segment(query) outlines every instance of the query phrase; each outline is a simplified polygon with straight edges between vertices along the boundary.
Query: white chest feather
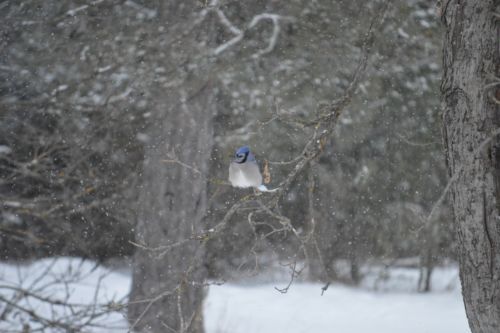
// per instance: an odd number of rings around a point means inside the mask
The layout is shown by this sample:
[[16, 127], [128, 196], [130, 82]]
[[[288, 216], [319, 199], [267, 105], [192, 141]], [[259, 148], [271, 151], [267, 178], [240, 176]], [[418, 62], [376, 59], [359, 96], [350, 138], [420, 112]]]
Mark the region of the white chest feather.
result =
[[259, 187], [262, 182], [262, 177], [259, 170], [258, 166], [254, 163], [250, 164], [241, 164], [231, 163], [229, 170], [229, 180], [234, 187], [240, 187], [244, 188], [249, 187]]

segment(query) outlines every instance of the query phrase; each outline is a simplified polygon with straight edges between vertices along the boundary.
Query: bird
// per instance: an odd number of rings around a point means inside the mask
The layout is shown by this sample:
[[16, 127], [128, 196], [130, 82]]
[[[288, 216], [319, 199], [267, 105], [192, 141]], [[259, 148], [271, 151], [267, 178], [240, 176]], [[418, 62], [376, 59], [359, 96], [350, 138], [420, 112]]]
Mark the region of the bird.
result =
[[231, 162], [229, 168], [229, 181], [233, 187], [246, 188], [250, 187], [258, 190], [262, 192], [273, 192], [278, 189], [270, 190], [263, 184], [262, 185], [263, 178], [261, 173], [255, 156], [247, 145], [245, 145], [237, 149], [234, 155], [234, 158]]
[[232, 186], [235, 187], [246, 188], [250, 187], [257, 188], [262, 184], [262, 176], [257, 162], [253, 153], [251, 152], [249, 147], [245, 145], [237, 149], [234, 155], [234, 158], [231, 162], [229, 168], [229, 180]]

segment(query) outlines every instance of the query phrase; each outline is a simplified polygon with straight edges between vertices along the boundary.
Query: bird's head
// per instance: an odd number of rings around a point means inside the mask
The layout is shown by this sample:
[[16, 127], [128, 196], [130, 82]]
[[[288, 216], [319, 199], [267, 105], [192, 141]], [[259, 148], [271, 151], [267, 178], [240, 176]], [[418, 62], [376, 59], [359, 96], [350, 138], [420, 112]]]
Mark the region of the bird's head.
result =
[[245, 145], [237, 149], [234, 156], [234, 162], [239, 163], [244, 163], [247, 161], [255, 161], [255, 159], [254, 155], [250, 152], [250, 148], [249, 147]]

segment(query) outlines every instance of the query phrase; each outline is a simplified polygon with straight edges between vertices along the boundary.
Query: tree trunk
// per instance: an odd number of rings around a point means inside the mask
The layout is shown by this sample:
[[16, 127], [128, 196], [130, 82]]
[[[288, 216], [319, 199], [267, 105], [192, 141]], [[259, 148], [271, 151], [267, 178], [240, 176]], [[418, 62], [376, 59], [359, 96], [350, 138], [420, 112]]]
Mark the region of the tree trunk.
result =
[[500, 115], [493, 96], [499, 96], [498, 85], [489, 85], [494, 77], [498, 75], [498, 52], [499, 42], [498, 23], [494, 14], [497, 9], [498, 2], [493, 0], [467, 1], [452, 0], [443, 2], [442, 19], [446, 28], [444, 44], [444, 76], [442, 84], [443, 118], [443, 134], [449, 173], [451, 178], [451, 202], [454, 210], [455, 222], [458, 235], [458, 253], [463, 296], [467, 315], [472, 332], [500, 332], [500, 222], [498, 218], [500, 214], [500, 149], [497, 130], [500, 124]]
[[202, 308], [207, 271], [205, 267], [205, 244], [193, 238], [203, 229], [201, 224], [206, 208], [207, 175], [213, 142], [213, 121], [215, 110], [217, 90], [212, 86], [210, 76], [211, 62], [204, 54], [211, 49], [216, 32], [209, 18], [195, 26], [199, 13], [197, 2], [169, 1], [163, 3], [158, 13], [167, 28], [165, 39], [170, 41], [158, 45], [163, 51], [172, 86], [160, 89], [161, 85], [152, 85], [149, 94], [154, 94], [156, 102], [151, 111], [151, 119], [148, 129], [148, 143], [146, 147], [139, 201], [138, 218], [135, 234], [138, 245], [134, 258], [132, 287], [128, 315], [131, 331], [144, 332], [203, 332]]
[[[179, 106], [160, 113], [152, 126], [151, 133], [151, 141], [147, 148], [143, 174], [143, 184], [141, 189], [139, 219], [136, 228], [137, 241], [149, 249], [138, 248], [134, 259], [133, 282], [129, 310], [129, 320], [136, 330], [146, 332], [167, 332], [169, 327], [178, 332], [203, 332], [202, 312], [203, 284], [207, 273], [203, 265], [204, 246], [196, 240], [189, 240], [193, 234], [199, 233], [206, 205], [206, 174], [212, 146], [212, 121], [214, 109], [211, 90], [206, 86], [194, 92], [195, 96], [185, 107]], [[162, 250], [163, 246], [184, 241], [181, 245]], [[172, 157], [172, 150], [177, 153]], [[172, 161], [176, 159], [183, 164]], [[143, 300], [147, 302], [134, 303]]]

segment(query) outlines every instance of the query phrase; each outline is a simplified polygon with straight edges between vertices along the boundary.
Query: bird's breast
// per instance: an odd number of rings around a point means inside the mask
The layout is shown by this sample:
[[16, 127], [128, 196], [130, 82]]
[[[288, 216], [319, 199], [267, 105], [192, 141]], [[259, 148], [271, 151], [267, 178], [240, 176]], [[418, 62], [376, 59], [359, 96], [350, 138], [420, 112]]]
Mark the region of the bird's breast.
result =
[[234, 162], [230, 164], [229, 171], [229, 180], [233, 186], [246, 188], [247, 187], [258, 187], [262, 182], [262, 177], [259, 170], [258, 165], [255, 163], [250, 164], [246, 163], [240, 164]]

